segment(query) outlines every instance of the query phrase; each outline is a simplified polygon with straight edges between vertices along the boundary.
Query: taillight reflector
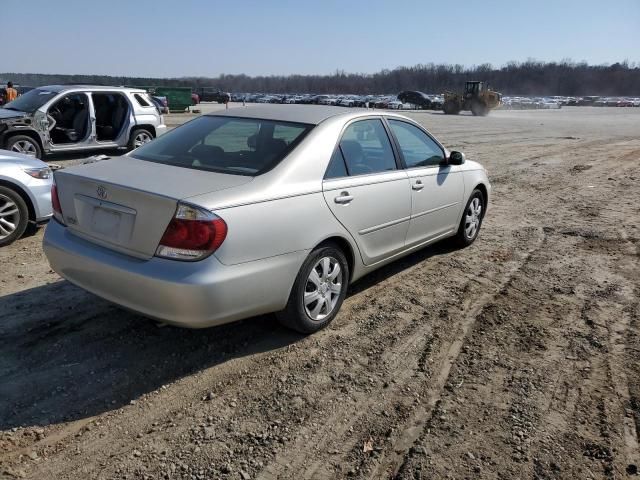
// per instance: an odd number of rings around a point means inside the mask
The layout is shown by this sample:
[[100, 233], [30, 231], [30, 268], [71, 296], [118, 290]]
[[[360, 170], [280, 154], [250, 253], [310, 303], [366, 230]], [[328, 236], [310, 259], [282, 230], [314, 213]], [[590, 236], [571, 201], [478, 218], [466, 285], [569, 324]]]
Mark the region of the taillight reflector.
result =
[[53, 213], [55, 219], [60, 223], [64, 224], [63, 216], [60, 202], [57, 189], [57, 185], [53, 182], [51, 189], [51, 197]]

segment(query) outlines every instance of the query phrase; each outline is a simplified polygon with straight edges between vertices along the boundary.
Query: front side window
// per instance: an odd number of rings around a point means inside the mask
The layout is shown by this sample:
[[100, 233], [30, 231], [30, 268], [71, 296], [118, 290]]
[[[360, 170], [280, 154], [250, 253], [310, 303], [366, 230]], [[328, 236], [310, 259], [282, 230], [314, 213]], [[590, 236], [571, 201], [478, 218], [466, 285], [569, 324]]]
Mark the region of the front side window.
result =
[[401, 121], [390, 119], [388, 121], [390, 127], [396, 138], [405, 161], [407, 168], [437, 166], [441, 164], [445, 158], [444, 152], [436, 142], [423, 131], [411, 124]]
[[280, 162], [304, 137], [312, 129], [310, 125], [269, 120], [216, 116], [202, 116], [167, 133], [132, 152], [131, 156], [138, 159], [188, 168], [234, 174], [255, 176], [268, 171]]
[[381, 120], [377, 119], [371, 119], [354, 122], [347, 127], [339, 143], [339, 147], [345, 162], [347, 171], [350, 176], [376, 173], [395, 170], [397, 168], [391, 144]]

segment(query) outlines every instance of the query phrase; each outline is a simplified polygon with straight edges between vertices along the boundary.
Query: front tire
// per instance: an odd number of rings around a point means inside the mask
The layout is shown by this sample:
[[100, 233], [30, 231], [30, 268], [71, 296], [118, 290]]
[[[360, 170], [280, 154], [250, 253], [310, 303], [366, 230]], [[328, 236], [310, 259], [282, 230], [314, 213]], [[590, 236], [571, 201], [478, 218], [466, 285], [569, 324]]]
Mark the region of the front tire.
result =
[[313, 333], [327, 326], [336, 316], [346, 296], [350, 275], [348, 262], [342, 250], [332, 244], [327, 244], [319, 247], [312, 251], [303, 264], [297, 276], [285, 309], [277, 314], [279, 321], [285, 326], [304, 334]]
[[479, 189], [475, 189], [472, 193], [468, 201], [462, 216], [457, 234], [454, 238], [454, 242], [461, 247], [465, 247], [471, 245], [476, 239], [480, 230], [486, 209], [486, 201], [483, 194]]
[[473, 116], [484, 116], [488, 115], [489, 111], [489, 109], [484, 103], [476, 101], [472, 104], [471, 108]]
[[42, 151], [38, 142], [28, 135], [17, 135], [10, 137], [6, 144], [6, 149], [10, 151], [27, 155], [32, 156], [39, 159], [42, 158]]
[[23, 198], [15, 191], [7, 187], [0, 186], [0, 247], [8, 245], [20, 238], [24, 233], [28, 225], [29, 217], [28, 208]]

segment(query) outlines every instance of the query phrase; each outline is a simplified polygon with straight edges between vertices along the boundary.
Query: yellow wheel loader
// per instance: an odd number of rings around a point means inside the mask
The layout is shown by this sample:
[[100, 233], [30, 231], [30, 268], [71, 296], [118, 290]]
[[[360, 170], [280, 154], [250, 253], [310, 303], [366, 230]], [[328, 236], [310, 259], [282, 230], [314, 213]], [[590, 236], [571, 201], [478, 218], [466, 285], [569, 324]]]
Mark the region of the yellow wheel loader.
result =
[[484, 82], [478, 81], [466, 81], [463, 94], [452, 92], [445, 92], [444, 97], [443, 110], [445, 114], [455, 115], [464, 110], [470, 111], [476, 116], [484, 116], [488, 115], [489, 111], [500, 105], [502, 95], [485, 87]]

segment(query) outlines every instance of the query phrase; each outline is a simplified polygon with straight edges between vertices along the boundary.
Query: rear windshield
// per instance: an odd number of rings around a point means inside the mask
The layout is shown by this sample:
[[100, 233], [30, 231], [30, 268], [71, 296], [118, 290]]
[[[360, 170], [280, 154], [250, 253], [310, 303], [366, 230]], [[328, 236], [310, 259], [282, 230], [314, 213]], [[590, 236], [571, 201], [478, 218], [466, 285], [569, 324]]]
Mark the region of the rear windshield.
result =
[[312, 127], [311, 125], [259, 119], [216, 116], [203, 116], [184, 125], [133, 151], [130, 156], [138, 159], [188, 168], [225, 173], [255, 176], [270, 170], [288, 154], [302, 139]]
[[34, 113], [39, 108], [52, 98], [56, 96], [59, 93], [43, 89], [32, 89], [11, 102], [7, 103], [4, 107], [5, 109], [21, 111], [30, 113]]

